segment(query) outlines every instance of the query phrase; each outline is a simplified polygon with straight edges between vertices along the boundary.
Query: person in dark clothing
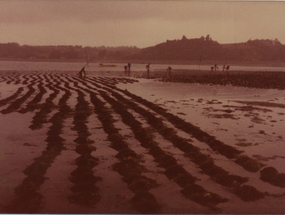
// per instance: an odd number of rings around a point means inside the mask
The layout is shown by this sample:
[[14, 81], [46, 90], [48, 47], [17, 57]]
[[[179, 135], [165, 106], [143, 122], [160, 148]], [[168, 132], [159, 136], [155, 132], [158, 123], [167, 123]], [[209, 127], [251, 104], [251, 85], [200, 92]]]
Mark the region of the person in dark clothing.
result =
[[170, 66], [167, 68], [168, 74], [168, 76], [171, 76], [171, 72], [172, 68]]
[[131, 67], [131, 63], [128, 63], [128, 76], [130, 76]]
[[151, 77], [150, 76], [150, 63], [146, 65], [147, 73], [147, 78]]
[[128, 73], [128, 66], [124, 66], [124, 74], [127, 75]]
[[85, 67], [85, 66], [80, 70], [79, 75], [81, 78], [86, 76]]

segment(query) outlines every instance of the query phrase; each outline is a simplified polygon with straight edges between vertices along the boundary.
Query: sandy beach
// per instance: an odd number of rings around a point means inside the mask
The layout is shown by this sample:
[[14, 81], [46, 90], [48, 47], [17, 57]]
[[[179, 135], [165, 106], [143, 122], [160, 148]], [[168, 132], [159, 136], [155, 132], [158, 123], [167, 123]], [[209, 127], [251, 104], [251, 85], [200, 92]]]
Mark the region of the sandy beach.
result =
[[[0, 74], [0, 128], [0, 209], [0, 213], [126, 213], [139, 214], [144, 213], [237, 214], [283, 214], [285, 207], [285, 141], [284, 131], [285, 109], [285, 84], [283, 75], [265, 73], [265, 80], [278, 80], [275, 82], [269, 81], [265, 87], [261, 87], [259, 72], [254, 77], [254, 82], [232, 82], [229, 76], [222, 79], [218, 75], [204, 78], [191, 77], [181, 84], [176, 78], [162, 78], [145, 79], [141, 74], [133, 74], [133, 77], [125, 77], [122, 73], [110, 72], [89, 72], [85, 78], [79, 78], [76, 72], [49, 72], [7, 71]], [[215, 77], [222, 83], [214, 83]]]

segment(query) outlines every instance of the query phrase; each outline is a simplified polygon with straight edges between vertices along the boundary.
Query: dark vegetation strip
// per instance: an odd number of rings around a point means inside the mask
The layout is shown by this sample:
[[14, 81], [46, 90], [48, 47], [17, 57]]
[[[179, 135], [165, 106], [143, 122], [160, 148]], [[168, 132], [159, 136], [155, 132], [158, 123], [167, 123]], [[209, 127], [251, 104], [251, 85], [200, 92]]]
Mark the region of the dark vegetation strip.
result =
[[1, 76], [0, 79], [1, 77], [0, 83], [3, 82], [7, 82], [7, 76]]
[[37, 108], [40, 109], [35, 115], [33, 118], [32, 123], [30, 126], [30, 127], [32, 130], [39, 129], [41, 128], [43, 124], [47, 122], [47, 116], [54, 108], [58, 108], [58, 106], [53, 103], [53, 100], [56, 98], [60, 91], [61, 90], [65, 91], [65, 93], [59, 102], [59, 107], [62, 109], [66, 109], [66, 112], [69, 113], [70, 111], [70, 107], [69, 107], [65, 104], [67, 99], [71, 96], [71, 92], [59, 86], [58, 87], [59, 83], [54, 84], [50, 84], [53, 83], [45, 76], [44, 76], [46, 80], [49, 83], [45, 86], [47, 87], [54, 92], [49, 95], [49, 96], [43, 104], [37, 105]]
[[232, 74], [229, 72], [222, 74], [217, 74], [214, 72], [206, 74], [198, 75], [190, 75], [192, 74], [184, 75], [179, 75], [163, 76], [160, 81], [168, 82], [191, 83], [209, 84], [220, 85], [229, 85], [247, 87], [253, 88], [276, 89], [285, 90], [285, 76], [284, 72], [260, 72], [254, 71], [256, 72], [242, 72], [238, 73], [236, 72]]
[[[259, 191], [255, 188], [251, 186], [241, 185], [249, 180], [249, 179], [235, 175], [231, 175], [223, 169], [219, 167], [214, 164], [214, 160], [210, 157], [200, 152], [199, 148], [198, 148], [187, 142], [187, 140], [176, 135], [174, 131], [166, 126], [162, 123], [161, 119], [155, 117], [149, 112], [142, 108], [138, 106], [134, 103], [124, 98], [120, 95], [114, 92], [112, 94], [119, 100], [133, 108], [137, 112], [147, 119], [148, 123], [152, 126], [166, 139], [173, 143], [174, 146], [185, 152], [185, 156], [189, 157], [192, 161], [202, 169], [203, 173], [208, 175], [217, 183], [222, 185], [226, 187], [233, 188], [232, 192], [236, 193], [241, 199], [247, 201], [249, 198], [246, 192], [243, 192], [246, 187], [251, 189], [251, 201], [256, 200], [263, 197], [265, 195]], [[115, 106], [120, 106], [117, 102]], [[124, 111], [127, 112], [125, 107]], [[128, 116], [129, 118], [132, 116]]]
[[115, 89], [120, 92], [125, 94], [133, 99], [137, 102], [147, 107], [166, 118], [170, 122], [177, 128], [185, 132], [190, 134], [198, 140], [205, 143], [210, 146], [213, 150], [218, 152], [223, 155], [229, 159], [234, 159], [234, 161], [248, 171], [253, 172], [257, 172], [261, 169], [262, 165], [257, 159], [251, 158], [244, 155], [239, 155], [243, 152], [231, 146], [225, 144], [214, 137], [203, 131], [198, 127], [191, 124], [178, 117], [173, 114], [167, 112], [167, 110], [153, 103], [146, 100], [127, 91], [112, 87], [112, 89]]
[[192, 161], [202, 169], [204, 173], [208, 175], [216, 182], [224, 186], [231, 187], [236, 187], [243, 183], [247, 181], [247, 178], [245, 178], [233, 175], [229, 175], [229, 173], [214, 164], [214, 160], [207, 155], [200, 152], [199, 148], [189, 143], [189, 140], [178, 136], [174, 130], [165, 125], [161, 119], [156, 117], [150, 112], [139, 106], [133, 102], [125, 98], [119, 94], [111, 91], [112, 95], [122, 102], [122, 103], [126, 104], [138, 113], [143, 116], [152, 127], [156, 129], [156, 131], [169, 141], [173, 143], [173, 145], [180, 149], [181, 151], [185, 152], [185, 156], [189, 157]]
[[20, 75], [21, 74], [16, 74], [12, 76], [11, 75], [11, 80], [12, 78], [11, 83], [14, 82], [14, 84], [19, 84], [20, 82], [20, 77], [19, 79]]
[[104, 102], [97, 98], [96, 94], [90, 90], [85, 90], [90, 93], [91, 101], [95, 108], [95, 112], [98, 116], [98, 118], [101, 122], [103, 126], [104, 131], [108, 134], [108, 139], [111, 143], [111, 147], [118, 151], [116, 157], [121, 162], [114, 164], [113, 169], [123, 176], [123, 181], [127, 183], [129, 189], [135, 193], [135, 195], [130, 201], [135, 208], [142, 213], [158, 213], [160, 210], [160, 206], [155, 198], [152, 194], [147, 191], [151, 189], [158, 186], [155, 181], [144, 176], [142, 174], [146, 169], [140, 164], [140, 160], [139, 156], [132, 150], [128, 147], [128, 143], [124, 141], [122, 136], [119, 133], [119, 129], [115, 128], [114, 124], [114, 120], [111, 115], [110, 111], [105, 107]]
[[39, 93], [35, 96], [33, 100], [32, 100], [28, 103], [26, 108], [23, 108], [17, 112], [22, 113], [27, 113], [29, 111], [35, 111], [33, 110], [37, 109], [37, 104], [41, 101], [44, 94], [48, 92], [46, 90], [43, 86], [43, 82], [40, 82], [38, 85]]
[[23, 75], [24, 82], [23, 80], [22, 84], [25, 85], [27, 85], [29, 80], [30, 80], [30, 76], [29, 78], [30, 75]]
[[[15, 188], [15, 197], [8, 206], [5, 207], [5, 212], [10, 213], [38, 213], [42, 206], [41, 201], [43, 197], [38, 191], [46, 179], [45, 175], [48, 168], [50, 167], [54, 160], [61, 152], [64, 148], [64, 139], [60, 137], [62, 131], [64, 119], [69, 116], [66, 108], [61, 108], [59, 110], [50, 120], [52, 124], [47, 133], [47, 137], [46, 142], [48, 143], [46, 149], [43, 151], [41, 156], [34, 159], [35, 161], [24, 170], [24, 174], [28, 176], [23, 180], [21, 184]], [[66, 104], [67, 97], [62, 97], [61, 99], [62, 107]]]
[[[91, 100], [95, 107], [95, 112], [98, 116], [98, 118], [101, 122], [103, 126], [104, 131], [108, 134], [108, 139], [111, 143], [111, 147], [119, 152], [116, 156], [121, 162], [114, 164], [113, 169], [123, 176], [123, 181], [127, 183], [129, 189], [135, 193], [135, 195], [130, 201], [135, 208], [142, 213], [156, 213], [160, 211], [160, 206], [155, 198], [152, 194], [147, 191], [151, 189], [158, 186], [155, 181], [144, 176], [143, 177], [142, 173], [147, 170], [140, 164], [140, 156], [128, 147], [128, 143], [124, 141], [118, 129], [114, 127], [114, 121], [109, 110], [105, 108], [104, 104], [101, 100], [97, 98], [95, 93], [89, 89], [78, 86], [78, 81], [73, 84], [80, 89], [84, 90], [90, 94]], [[82, 83], [86, 86], [86, 82], [75, 78], [75, 79]], [[71, 82], [73, 81], [69, 78], [66, 79]], [[90, 88], [96, 91], [96, 88]]]
[[[155, 181], [144, 176], [141, 174], [146, 170], [143, 166], [139, 164], [140, 160], [139, 156], [132, 150], [128, 148], [128, 144], [124, 141], [122, 136], [119, 133], [119, 129], [116, 129], [113, 124], [114, 120], [108, 111], [104, 106], [104, 104], [101, 100], [97, 98], [94, 92], [85, 89], [79, 86], [77, 81], [74, 81], [68, 77], [65, 78], [70, 82], [74, 82], [74, 86], [83, 90], [90, 93], [91, 101], [95, 107], [95, 112], [98, 116], [98, 118], [101, 122], [103, 126], [104, 131], [108, 134], [108, 138], [112, 145], [111, 147], [120, 152], [115, 156], [121, 161], [113, 166], [113, 169], [123, 176], [123, 181], [128, 184], [128, 188], [134, 192], [135, 196], [130, 201], [137, 210], [143, 213], [156, 213], [161, 209], [155, 198], [148, 190], [159, 185]], [[102, 110], [105, 114], [99, 114]], [[97, 90], [95, 87], [93, 90]]]
[[20, 87], [14, 94], [4, 99], [0, 100], [0, 107], [5, 105], [9, 103], [11, 101], [17, 98], [21, 93], [24, 89], [23, 87]]
[[7, 85], [8, 84], [11, 84], [13, 80], [12, 76], [10, 75], [9, 75], [6, 80]]
[[[149, 152], [155, 159], [158, 164], [166, 170], [164, 173], [170, 180], [175, 182], [184, 189], [181, 191], [185, 197], [202, 205], [210, 208], [214, 210], [220, 210], [215, 206], [219, 203], [227, 201], [227, 200], [221, 197], [216, 194], [208, 192], [204, 188], [199, 185], [195, 184], [196, 178], [187, 172], [182, 166], [177, 164], [177, 162], [175, 158], [165, 153], [158, 145], [153, 139], [151, 135], [142, 126], [140, 122], [136, 120], [134, 116], [127, 111], [127, 107], [122, 104], [122, 103], [115, 100], [110, 97], [103, 91], [99, 91], [101, 96], [110, 104], [111, 104], [113, 109], [122, 117], [123, 122], [131, 128], [135, 135], [135, 138], [140, 142], [142, 147], [146, 148]], [[194, 192], [189, 192], [190, 190], [194, 190]]]
[[[207, 143], [214, 151], [218, 151], [221, 154], [230, 159], [234, 159], [235, 162], [240, 165], [245, 169], [251, 172], [255, 172], [259, 171], [262, 166], [257, 159], [250, 158], [244, 155], [238, 155], [242, 152], [215, 139], [215, 137], [211, 136], [197, 127], [168, 112], [163, 108], [146, 100], [131, 93], [127, 91], [119, 89], [119, 88], [105, 84], [108, 88], [102, 87], [106, 90], [110, 91], [110, 89], [116, 90], [130, 97], [139, 103], [147, 107], [166, 118], [170, 122], [177, 128], [185, 132], [193, 135], [197, 139], [202, 142]], [[140, 111], [145, 112], [145, 109], [140, 108], [136, 105]], [[101, 85], [91, 82], [98, 87]], [[130, 100], [126, 99], [126, 102], [130, 102]], [[154, 121], [157, 121], [157, 119], [153, 118]], [[149, 117], [155, 117], [150, 115]]]
[[267, 167], [260, 171], [260, 178], [262, 181], [270, 183], [271, 185], [278, 186], [284, 188], [285, 186], [285, 175], [284, 173], [280, 173], [273, 167]]
[[5, 109], [1, 111], [2, 114], [6, 114], [17, 111], [24, 102], [35, 92], [35, 89], [33, 87], [34, 84], [33, 83], [29, 85], [28, 86], [29, 89], [27, 93], [20, 98], [14, 101]]
[[158, 162], [161, 167], [165, 168], [165, 175], [171, 180], [176, 182], [180, 187], [184, 188], [181, 192], [186, 197], [197, 203], [216, 211], [219, 210], [216, 206], [217, 204], [228, 201], [224, 198], [223, 198], [216, 194], [206, 191], [202, 186], [195, 184], [196, 178], [186, 171], [182, 166], [178, 165], [176, 159], [169, 155], [164, 152], [152, 138], [149, 134], [141, 125], [141, 123], [136, 120], [134, 116], [127, 111], [127, 107], [122, 104], [122, 103], [115, 100], [110, 97], [104, 92], [100, 90], [100, 95], [107, 101], [111, 104], [113, 108], [122, 118], [124, 123], [130, 126], [135, 135], [135, 138], [141, 142], [142, 147], [147, 148], [150, 154], [154, 157], [156, 162]]
[[58, 107], [53, 103], [53, 101], [58, 94], [59, 92], [59, 90], [58, 90], [53, 87], [49, 85], [46, 86], [55, 92], [51, 93], [44, 103], [39, 106], [39, 110], [40, 109], [35, 115], [32, 120], [32, 124], [28, 127], [32, 129], [32, 130], [39, 129], [41, 128], [43, 124], [47, 122], [47, 115], [54, 109]]
[[99, 189], [96, 185], [96, 182], [102, 178], [98, 177], [95, 177], [92, 170], [99, 163], [97, 158], [96, 158], [90, 154], [94, 151], [96, 151], [96, 147], [92, 145], [95, 142], [88, 138], [91, 134], [88, 130], [86, 123], [88, 122], [88, 117], [93, 113], [89, 106], [88, 102], [84, 100], [85, 95], [80, 90], [76, 90], [78, 94], [73, 123], [74, 125], [73, 130], [77, 131], [77, 138], [73, 141], [77, 143], [75, 151], [80, 155], [76, 160], [77, 168], [73, 171], [71, 173], [70, 181], [74, 184], [71, 188], [72, 194], [68, 196], [70, 202], [91, 207], [96, 205], [100, 201], [101, 197], [98, 193]]
[[123, 97], [109, 88], [101, 87], [108, 91], [119, 100], [121, 100], [124, 104], [128, 104], [131, 108], [140, 114], [147, 119], [148, 123], [154, 127], [163, 137], [173, 143], [173, 145], [184, 151], [186, 156], [188, 157], [203, 170], [203, 172], [211, 177], [215, 182], [220, 184], [224, 186], [234, 188], [232, 191], [238, 195], [242, 199], [246, 201], [249, 199], [245, 189], [250, 189], [253, 194], [251, 196], [251, 200], [255, 200], [263, 197], [263, 194], [255, 188], [251, 186], [240, 185], [249, 179], [234, 175], [231, 175], [227, 172], [221, 168], [215, 165], [213, 159], [204, 154], [202, 154], [198, 148], [188, 143], [188, 140], [177, 136], [175, 132], [171, 129], [164, 125], [162, 121], [149, 112], [135, 104], [135, 103]]

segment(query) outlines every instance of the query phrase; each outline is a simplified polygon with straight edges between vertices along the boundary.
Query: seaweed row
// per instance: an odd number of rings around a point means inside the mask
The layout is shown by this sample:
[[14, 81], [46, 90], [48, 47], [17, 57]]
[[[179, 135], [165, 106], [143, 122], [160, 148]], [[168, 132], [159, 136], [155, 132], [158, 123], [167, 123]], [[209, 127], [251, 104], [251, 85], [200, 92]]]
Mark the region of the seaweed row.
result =
[[140, 164], [140, 160], [139, 156], [132, 150], [128, 147], [128, 143], [124, 140], [118, 129], [113, 124], [114, 121], [109, 111], [101, 100], [97, 98], [96, 94], [90, 90], [84, 90], [90, 94], [91, 101], [94, 106], [94, 110], [97, 115], [99, 120], [102, 124], [104, 130], [108, 135], [108, 139], [111, 143], [111, 147], [118, 151], [116, 158], [118, 158], [120, 162], [114, 164], [113, 169], [123, 176], [123, 181], [127, 183], [130, 190], [134, 192], [135, 195], [130, 201], [136, 209], [142, 213], [156, 213], [160, 211], [160, 206], [155, 198], [152, 194], [147, 191], [159, 185], [155, 181], [144, 176], [142, 174], [146, 169]]
[[[245, 192], [240, 192], [245, 189], [249, 189], [257, 195], [251, 195], [251, 201], [259, 199], [263, 197], [263, 194], [255, 188], [250, 186], [239, 186], [248, 180], [247, 178], [239, 177], [241, 176], [231, 175], [227, 172], [221, 168], [215, 165], [213, 160], [208, 156], [201, 153], [198, 148], [188, 143], [189, 142], [185, 139], [177, 136], [174, 131], [163, 124], [161, 120], [149, 112], [127, 99], [114, 92], [113, 90], [107, 88], [103, 88], [111, 92], [113, 96], [122, 101], [122, 103], [126, 104], [147, 119], [148, 123], [154, 127], [163, 137], [173, 143], [174, 146], [185, 152], [185, 156], [189, 157], [190, 159], [202, 169], [204, 173], [208, 175], [216, 182], [224, 186], [234, 188], [233, 192], [237, 194], [240, 198], [247, 201], [249, 199], [248, 195], [241, 195]], [[132, 116], [126, 111], [126, 107], [122, 107], [119, 103], [114, 104], [114, 100], [107, 96], [101, 92], [101, 96], [104, 96], [105, 100], [112, 104], [115, 111], [120, 107], [121, 107], [119, 111], [123, 111], [125, 113], [121, 113], [122, 118], [126, 117], [129, 120]], [[137, 135], [136, 137], [148, 138], [147, 132], [142, 135]], [[144, 144], [146, 147], [151, 141], [146, 141]], [[137, 133], [134, 131], [135, 135]]]
[[47, 118], [48, 114], [52, 112], [53, 108], [54, 109], [58, 107], [53, 103], [54, 98], [55, 99], [59, 92], [59, 90], [58, 90], [53, 87], [49, 85], [47, 85], [50, 89], [54, 91], [54, 92], [50, 94], [48, 98], [45, 100], [46, 101], [37, 107], [39, 107], [39, 111], [35, 114], [32, 120], [32, 124], [29, 126], [32, 130], [39, 129], [41, 128], [43, 124], [47, 122]]
[[29, 89], [21, 98], [17, 99], [10, 104], [7, 108], [1, 111], [2, 114], [7, 114], [18, 110], [23, 103], [36, 91], [33, 87], [34, 84], [33, 83], [29, 85], [28, 86]]
[[[122, 117], [123, 122], [131, 128], [134, 134], [136, 139], [140, 142], [142, 147], [146, 148], [150, 154], [154, 157], [156, 162], [165, 169], [164, 173], [169, 180], [176, 182], [181, 188], [185, 188], [180, 191], [185, 197], [197, 203], [210, 208], [215, 211], [219, 211], [221, 210], [215, 206], [221, 202], [225, 202], [228, 200], [221, 197], [217, 194], [205, 190], [202, 186], [195, 184], [196, 178], [186, 171], [182, 166], [178, 165], [176, 159], [166, 153], [160, 148], [158, 143], [154, 141], [147, 131], [147, 130], [142, 127], [140, 122], [137, 121], [126, 109], [122, 103], [116, 101], [110, 97], [103, 91], [99, 91], [100, 95], [110, 104], [111, 104], [113, 109]], [[96, 88], [88, 87], [90, 89], [96, 90]], [[101, 86], [94, 84], [98, 87]], [[87, 83], [82, 83], [85, 85]]]
[[153, 140], [151, 135], [148, 134], [147, 130], [142, 127], [140, 123], [136, 120], [134, 116], [128, 112], [126, 107], [122, 103], [115, 100], [108, 96], [106, 92], [100, 91], [100, 95], [107, 101], [111, 104], [113, 108], [122, 118], [123, 122], [131, 128], [134, 134], [136, 139], [140, 142], [142, 147], [146, 148], [153, 157], [158, 164], [165, 169], [164, 174], [172, 181], [176, 182], [179, 186], [183, 188], [182, 193], [186, 197], [197, 203], [210, 208], [214, 210], [220, 210], [215, 206], [219, 203], [229, 201], [226, 199], [221, 197], [217, 194], [205, 190], [202, 186], [195, 184], [196, 178], [189, 173], [180, 165], [178, 165], [176, 159], [166, 153], [158, 146], [159, 144]]
[[[58, 112], [48, 121], [52, 123], [47, 133], [47, 137], [46, 142], [48, 143], [46, 149], [42, 153], [42, 155], [34, 159], [34, 163], [30, 165], [24, 170], [24, 174], [28, 176], [22, 181], [22, 183], [15, 188], [15, 196], [9, 205], [5, 207], [6, 212], [11, 213], [36, 213], [40, 210], [42, 205], [41, 201], [43, 196], [38, 191], [40, 187], [44, 182], [48, 178], [44, 177], [48, 168], [50, 167], [54, 160], [61, 152], [64, 148], [64, 139], [60, 135], [62, 131], [64, 119], [69, 116], [67, 115], [66, 108], [60, 108]], [[64, 107], [65, 102], [69, 98], [66, 95], [61, 98], [62, 107]]]
[[222, 155], [229, 159], [234, 159], [234, 161], [248, 171], [253, 172], [257, 172], [261, 169], [262, 165], [257, 159], [251, 158], [245, 155], [239, 155], [243, 152], [218, 140], [214, 137], [203, 131], [198, 127], [191, 124], [191, 123], [187, 122], [175, 115], [170, 113], [165, 109], [144, 99], [129, 92], [116, 88], [120, 92], [125, 94], [133, 99], [137, 102], [149, 108], [164, 117], [177, 128], [191, 135], [201, 142], [205, 143], [215, 151], [219, 152]]
[[[121, 92], [130, 97], [136, 101], [142, 104], [160, 114], [166, 118], [174, 125], [178, 128], [186, 132], [191, 134], [200, 141], [205, 142], [214, 150], [218, 151], [225, 156], [230, 159], [234, 159], [235, 162], [240, 165], [245, 169], [251, 172], [257, 172], [261, 169], [263, 165], [256, 159], [243, 155], [238, 154], [242, 151], [239, 151], [234, 148], [230, 146], [226, 145], [220, 141], [216, 140], [215, 138], [204, 132], [197, 127], [168, 112], [163, 108], [131, 93], [127, 91], [122, 90], [112, 86], [112, 88]], [[261, 173], [260, 179], [265, 182], [267, 182], [275, 186], [285, 187], [285, 173], [276, 173], [277, 171], [275, 168], [271, 167], [268, 169], [274, 169], [275, 174], [271, 177], [266, 177], [262, 176], [267, 174], [267, 169]]]
[[7, 104], [18, 97], [24, 89], [23, 87], [19, 87], [17, 91], [12, 95], [4, 99], [0, 100], [0, 107], [5, 105]]
[[[123, 181], [127, 183], [129, 189], [135, 193], [135, 195], [130, 201], [137, 210], [144, 213], [155, 213], [159, 211], [160, 207], [157, 202], [155, 198], [148, 190], [159, 185], [155, 181], [144, 176], [142, 174], [146, 169], [139, 163], [140, 161], [139, 156], [132, 150], [128, 148], [128, 144], [124, 141], [122, 136], [119, 133], [119, 129], [115, 128], [113, 124], [114, 120], [108, 111], [103, 114], [101, 113], [107, 110], [101, 100], [97, 98], [94, 92], [85, 89], [79, 86], [77, 81], [73, 81], [68, 77], [65, 78], [70, 82], [73, 82], [75, 87], [79, 89], [84, 90], [90, 94], [91, 101], [95, 107], [95, 112], [98, 116], [98, 118], [101, 122], [105, 131], [108, 135], [108, 140], [112, 143], [111, 147], [118, 151], [118, 154], [115, 156], [121, 161], [113, 165], [113, 169], [123, 176]], [[84, 127], [81, 124], [80, 128]], [[79, 90], [73, 89], [77, 91]]]
[[255, 88], [274, 89], [278, 89], [282, 90], [285, 89], [285, 76], [284, 72], [259, 72], [255, 71], [253, 72], [247, 72], [233, 73], [229, 72], [224, 74], [217, 74], [214, 72], [206, 74], [194, 75], [189, 74], [187, 75], [177, 75], [173, 74], [170, 76], [166, 76], [160, 77], [160, 80], [164, 82], [192, 83], [208, 84], [221, 85], [229, 85], [246, 87]]
[[37, 104], [41, 101], [44, 94], [47, 93], [47, 92], [43, 86], [43, 82], [40, 82], [38, 85], [39, 93], [29, 102], [28, 103], [26, 107], [21, 109], [21, 110], [17, 111], [20, 113], [27, 113], [29, 111], [33, 111], [37, 108]]
[[[100, 201], [101, 197], [98, 193], [99, 189], [96, 185], [96, 182], [102, 178], [98, 177], [95, 177], [92, 170], [98, 163], [98, 159], [91, 155], [92, 151], [96, 151], [96, 147], [93, 145], [94, 141], [89, 139], [90, 133], [86, 124], [88, 121], [88, 117], [93, 113], [89, 106], [88, 102], [84, 100], [85, 95], [80, 90], [74, 89], [78, 93], [77, 101], [73, 121], [74, 127], [71, 129], [77, 131], [77, 137], [74, 141], [77, 145], [75, 150], [80, 156], [75, 160], [76, 162], [77, 168], [73, 171], [71, 173], [70, 181], [74, 184], [71, 188], [72, 194], [67, 197], [71, 202], [91, 207]], [[70, 86], [69, 89], [73, 89]]]

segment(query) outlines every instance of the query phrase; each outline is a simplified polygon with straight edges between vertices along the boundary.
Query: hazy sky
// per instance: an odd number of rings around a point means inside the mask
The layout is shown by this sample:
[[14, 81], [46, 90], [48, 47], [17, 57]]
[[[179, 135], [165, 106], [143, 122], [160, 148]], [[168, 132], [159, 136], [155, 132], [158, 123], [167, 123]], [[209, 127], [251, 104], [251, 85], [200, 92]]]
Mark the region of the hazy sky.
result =
[[181, 39], [184, 34], [187, 38], [199, 38], [208, 34], [219, 43], [245, 42], [250, 39], [273, 39], [278, 38], [281, 43], [285, 45], [285, 2], [281, 1], [274, 2], [264, 1], [170, 1], [119, 0], [113, 1], [55, 0], [20, 0], [16, 1], [10, 0], [0, 0], [0, 43], [16, 42], [22, 45], [56, 45], [109, 46], [136, 46], [140, 48], [156, 45], [167, 40]]

